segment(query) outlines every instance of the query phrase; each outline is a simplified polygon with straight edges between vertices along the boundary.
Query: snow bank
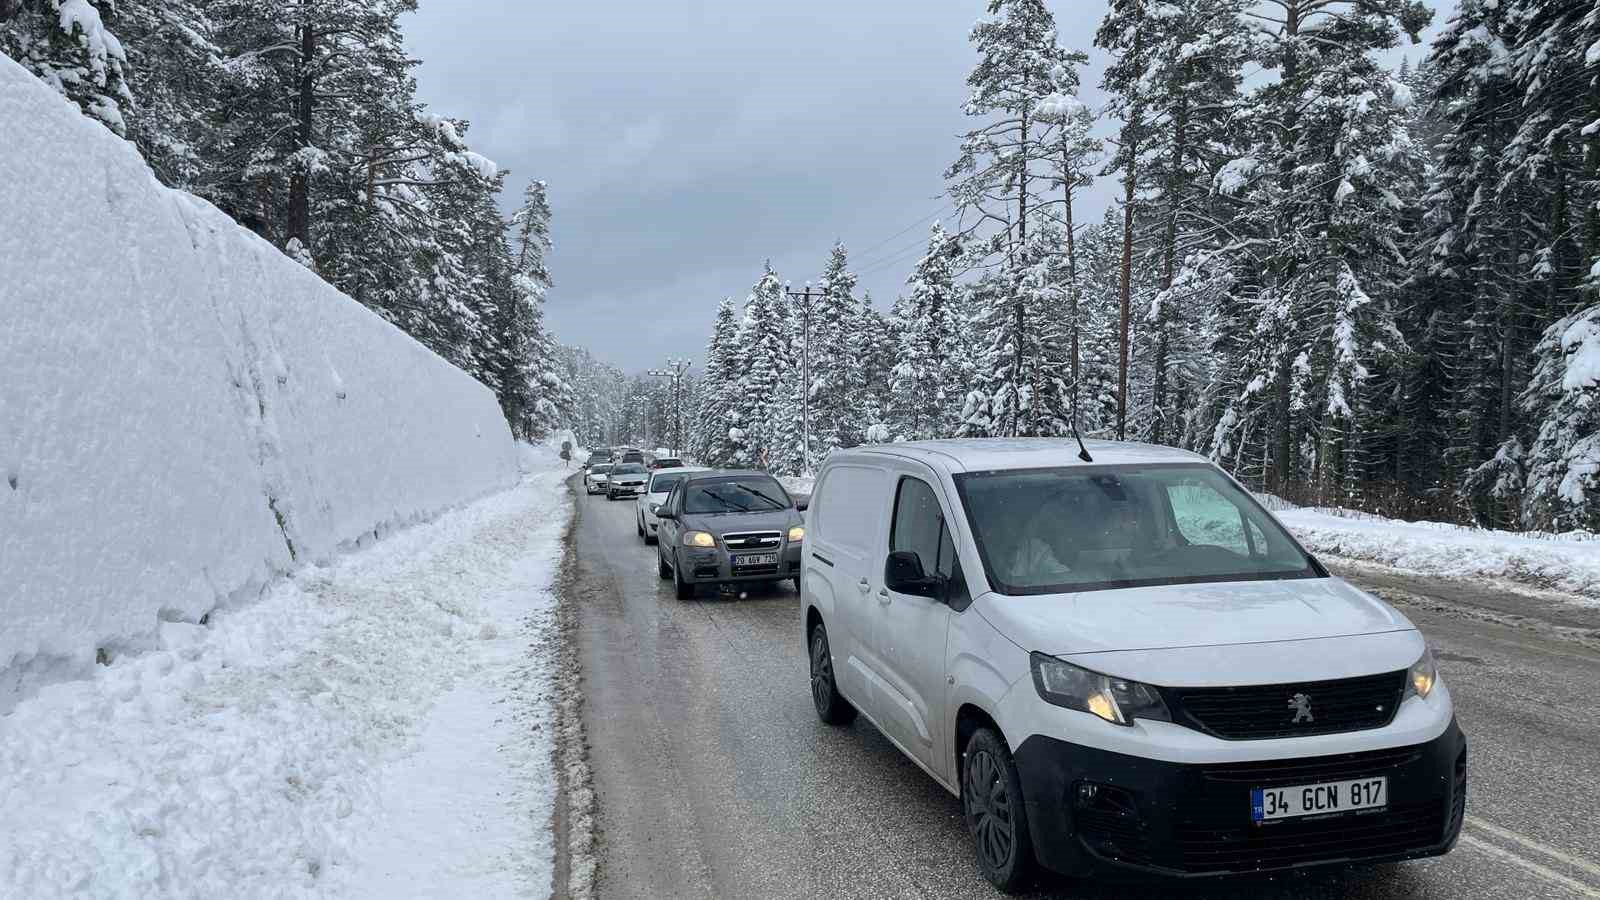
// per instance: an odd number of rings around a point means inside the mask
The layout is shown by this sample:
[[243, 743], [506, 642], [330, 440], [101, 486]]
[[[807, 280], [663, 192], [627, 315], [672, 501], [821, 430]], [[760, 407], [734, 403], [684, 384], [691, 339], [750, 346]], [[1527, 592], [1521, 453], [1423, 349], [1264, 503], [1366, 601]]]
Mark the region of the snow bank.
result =
[[98, 652], [157, 646], [168, 622], [195, 622], [218, 605], [259, 595], [275, 576], [361, 544], [388, 530], [516, 483], [517, 452], [491, 392], [201, 201], [158, 185], [130, 144], [114, 137], [5, 56], [0, 56], [0, 122], [14, 123], [0, 145], [0, 622], [0, 711], [41, 684], [88, 671]]
[[573, 503], [556, 450], [525, 456], [531, 470], [519, 486], [445, 513], [376, 545], [277, 579], [258, 602], [216, 612], [206, 626], [166, 623], [156, 650], [114, 659], [87, 678], [47, 686], [0, 720], [0, 897], [547, 897], [554, 855], [548, 824], [556, 789], [552, 761], [555, 598], [551, 592]]
[[1311, 509], [1293, 508], [1275, 510], [1273, 514], [1316, 554], [1375, 562], [1428, 576], [1501, 578], [1561, 590], [1600, 601], [1600, 540], [1584, 535], [1540, 537], [1430, 522], [1408, 522], [1356, 514], [1351, 517]]

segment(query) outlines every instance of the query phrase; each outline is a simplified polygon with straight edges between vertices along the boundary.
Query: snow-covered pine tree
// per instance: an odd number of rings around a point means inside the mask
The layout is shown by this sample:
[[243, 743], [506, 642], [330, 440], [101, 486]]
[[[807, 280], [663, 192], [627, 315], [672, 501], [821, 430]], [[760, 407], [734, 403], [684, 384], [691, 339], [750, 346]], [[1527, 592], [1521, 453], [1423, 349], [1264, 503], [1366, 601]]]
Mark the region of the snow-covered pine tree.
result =
[[782, 283], [768, 262], [747, 299], [738, 334], [740, 355], [747, 365], [739, 374], [740, 388], [736, 398], [737, 417], [745, 434], [737, 464], [747, 467], [772, 468], [774, 456], [785, 456], [779, 435], [779, 421], [785, 413], [781, 403], [784, 385], [788, 377], [788, 327]]
[[119, 136], [127, 132], [125, 110], [134, 102], [125, 70], [128, 59], [122, 42], [110, 27], [116, 8], [111, 0], [0, 0], [0, 52], [9, 55]]
[[738, 402], [744, 365], [739, 338], [739, 321], [734, 301], [729, 297], [720, 302], [705, 358], [705, 370], [695, 415], [692, 447], [694, 456], [706, 465], [719, 466], [735, 464], [742, 446], [744, 422], [738, 419]]
[[[1600, 303], [1559, 320], [1547, 328], [1535, 349], [1536, 363], [1533, 378], [1519, 399], [1528, 422], [1536, 423], [1533, 441], [1523, 458], [1521, 441], [1513, 434], [1486, 468], [1501, 470], [1494, 487], [1509, 495], [1520, 488], [1522, 527], [1561, 532], [1572, 530], [1600, 532]], [[1504, 457], [1511, 465], [1495, 466]]]
[[1093, 175], [1103, 151], [1102, 142], [1091, 134], [1095, 117], [1077, 97], [1059, 94], [1046, 100], [1041, 106], [1040, 116], [1058, 125], [1055, 153], [1050, 162], [1051, 181], [1061, 192], [1060, 221], [1065, 242], [1066, 308], [1062, 311], [1067, 321], [1069, 386], [1075, 392], [1081, 375], [1083, 319], [1080, 308], [1082, 286], [1073, 207], [1079, 191], [1093, 184]]
[[1106, 73], [1105, 86], [1112, 95], [1108, 109], [1127, 116], [1114, 165], [1133, 192], [1135, 217], [1147, 217], [1150, 235], [1135, 265], [1159, 273], [1156, 294], [1142, 317], [1149, 360], [1149, 401], [1133, 411], [1130, 432], [1163, 444], [1180, 436], [1183, 418], [1201, 387], [1193, 381], [1201, 364], [1190, 338], [1204, 312], [1191, 307], [1198, 298], [1189, 290], [1173, 291], [1179, 268], [1194, 251], [1218, 246], [1221, 233], [1211, 179], [1230, 157], [1243, 66], [1252, 51], [1243, 0], [1136, 0], [1113, 3], [1096, 40], [1116, 57]]
[[[997, 273], [971, 294], [986, 304], [974, 320], [982, 332], [976, 372], [963, 407], [961, 431], [970, 434], [1011, 435], [1049, 432], [1047, 411], [1057, 406], [1048, 395], [1064, 393], [1062, 384], [1048, 373], [1051, 363], [1041, 356], [1054, 340], [1038, 333], [1036, 324], [1058, 324], [1067, 296], [1053, 280], [1061, 278], [1050, 261], [1060, 255], [1060, 246], [1047, 246], [1041, 232], [1064, 201], [1049, 193], [1061, 148], [1057, 133], [1071, 119], [1063, 98], [1075, 95], [1085, 54], [1063, 50], [1058, 44], [1054, 18], [1042, 0], [990, 0], [987, 17], [975, 26], [969, 37], [980, 58], [967, 80], [970, 91], [965, 113], [983, 121], [964, 136], [958, 157], [945, 173], [963, 225], [961, 234], [974, 236], [967, 245], [973, 265], [992, 261]], [[1060, 230], [1053, 237], [1064, 243]]]
[[835, 243], [818, 283], [822, 295], [813, 304], [811, 319], [810, 387], [811, 445], [808, 456], [813, 466], [833, 450], [860, 444], [869, 423], [864, 405], [866, 390], [864, 378], [864, 336], [858, 331], [862, 320], [860, 303], [854, 295], [857, 278], [848, 268], [848, 253], [843, 243]]
[[1272, 24], [1261, 32], [1260, 63], [1279, 69], [1280, 79], [1258, 89], [1245, 107], [1250, 147], [1216, 176], [1220, 190], [1242, 205], [1232, 222], [1234, 267], [1242, 276], [1226, 327], [1251, 334], [1223, 370], [1246, 372], [1247, 383], [1219, 418], [1212, 451], [1252, 479], [1256, 459], [1264, 464], [1259, 483], [1277, 491], [1295, 483], [1314, 482], [1326, 494], [1347, 497], [1372, 472], [1366, 435], [1375, 375], [1391, 371], [1404, 344], [1394, 320], [1398, 285], [1408, 260], [1402, 248], [1407, 198], [1417, 196], [1422, 156], [1406, 129], [1402, 106], [1408, 92], [1374, 62], [1373, 53], [1394, 46], [1402, 29], [1414, 39], [1431, 14], [1423, 4], [1405, 1], [1271, 0], [1256, 17]]
[[955, 432], [965, 394], [965, 382], [956, 365], [957, 343], [964, 330], [958, 307], [958, 289], [955, 282], [956, 268], [962, 255], [961, 243], [936, 220], [930, 230], [927, 250], [907, 280], [909, 292], [897, 301], [897, 360], [890, 374], [889, 413], [887, 420], [892, 433], [903, 439], [918, 440], [950, 436]]

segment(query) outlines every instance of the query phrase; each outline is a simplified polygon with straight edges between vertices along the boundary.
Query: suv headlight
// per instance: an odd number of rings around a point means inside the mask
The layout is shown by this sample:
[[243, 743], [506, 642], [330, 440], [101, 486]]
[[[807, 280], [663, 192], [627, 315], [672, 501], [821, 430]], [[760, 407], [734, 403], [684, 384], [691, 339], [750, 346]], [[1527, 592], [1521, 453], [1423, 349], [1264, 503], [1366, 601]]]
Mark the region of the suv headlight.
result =
[[716, 544], [714, 537], [709, 533], [701, 531], [686, 531], [683, 536], [683, 542], [685, 546], [704, 548], [715, 548]]
[[1414, 696], [1425, 699], [1430, 695], [1439, 682], [1439, 674], [1430, 650], [1425, 649], [1421, 657], [1409, 669], [1407, 679], [1406, 696]]
[[1033, 680], [1040, 697], [1048, 703], [1066, 708], [1088, 712], [1114, 724], [1129, 726], [1135, 718], [1171, 722], [1171, 716], [1159, 692], [1151, 686], [1094, 672], [1035, 651], [1030, 657]]
[[793, 526], [788, 531], [787, 540], [792, 543], [802, 542], [804, 536], [804, 526]]

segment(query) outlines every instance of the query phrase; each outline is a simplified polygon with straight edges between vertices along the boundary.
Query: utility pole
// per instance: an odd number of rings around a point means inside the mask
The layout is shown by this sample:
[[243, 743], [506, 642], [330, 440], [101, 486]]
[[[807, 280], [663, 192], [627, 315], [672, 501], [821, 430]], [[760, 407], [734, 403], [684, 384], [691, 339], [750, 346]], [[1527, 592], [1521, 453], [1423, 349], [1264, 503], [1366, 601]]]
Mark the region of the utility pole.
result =
[[690, 360], [679, 358], [669, 358], [665, 369], [650, 370], [646, 374], [651, 377], [672, 379], [674, 421], [674, 443], [673, 452], [681, 457], [683, 453], [681, 422], [682, 382], [692, 364]]
[[804, 474], [808, 475], [812, 472], [810, 456], [811, 446], [809, 430], [809, 398], [811, 387], [809, 360], [810, 331], [809, 326], [813, 299], [819, 299], [825, 294], [819, 289], [814, 290], [808, 282], [804, 290], [798, 292], [786, 287], [785, 293], [788, 298], [801, 301], [802, 337], [802, 466]]

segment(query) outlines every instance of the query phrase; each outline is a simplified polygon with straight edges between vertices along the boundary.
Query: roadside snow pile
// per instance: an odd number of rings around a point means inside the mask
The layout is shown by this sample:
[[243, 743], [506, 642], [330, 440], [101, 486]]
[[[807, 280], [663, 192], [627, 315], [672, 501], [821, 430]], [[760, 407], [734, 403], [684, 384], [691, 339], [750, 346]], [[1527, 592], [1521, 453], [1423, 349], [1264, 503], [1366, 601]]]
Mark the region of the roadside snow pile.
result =
[[62, 897], [453, 896], [478, 898], [549, 895], [553, 853], [547, 827], [553, 802], [551, 668], [555, 602], [551, 591], [572, 506], [556, 451], [542, 447], [521, 485], [397, 534], [370, 548], [277, 581], [259, 602], [214, 613], [207, 626], [165, 623], [157, 650], [114, 660], [91, 678], [50, 685], [0, 720], [0, 897]]
[[516, 452], [501, 412], [487, 389], [200, 200], [159, 186], [130, 143], [120, 140], [9, 59], [0, 55], [0, 122], [12, 123], [0, 148], [0, 621], [0, 713], [41, 685], [88, 673], [97, 657], [168, 644], [213, 608], [257, 597], [278, 575], [369, 542], [387, 531], [516, 483]]
[[1273, 512], [1309, 550], [1321, 555], [1368, 561], [1427, 575], [1499, 578], [1557, 589], [1600, 601], [1600, 540], [1581, 534], [1545, 538], [1428, 522], [1407, 522], [1367, 516], [1349, 518], [1311, 509], [1293, 508]]

